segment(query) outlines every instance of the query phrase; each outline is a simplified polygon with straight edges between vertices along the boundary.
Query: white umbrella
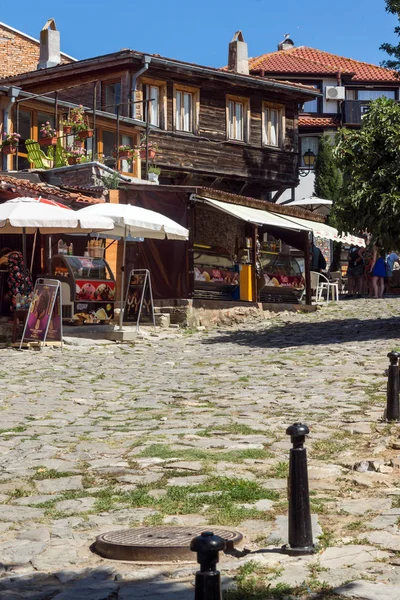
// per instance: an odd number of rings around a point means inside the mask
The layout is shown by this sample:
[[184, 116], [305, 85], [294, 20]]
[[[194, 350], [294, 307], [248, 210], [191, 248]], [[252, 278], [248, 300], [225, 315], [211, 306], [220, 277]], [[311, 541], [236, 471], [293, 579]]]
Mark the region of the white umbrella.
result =
[[114, 225], [112, 219], [105, 217], [85, 215], [78, 216], [78, 211], [67, 210], [63, 207], [42, 202], [38, 199], [26, 197], [19, 197], [0, 204], [0, 234], [22, 234], [24, 267], [26, 271], [26, 234], [34, 234], [38, 230], [42, 233], [50, 234], [55, 233], [88, 233], [95, 231], [113, 230]]
[[95, 215], [78, 215], [79, 211], [67, 210], [63, 207], [40, 202], [38, 199], [21, 197], [10, 200], [0, 205], [0, 233], [34, 233], [39, 229], [41, 233], [51, 234], [52, 233], [71, 233], [71, 229], [75, 233], [88, 233], [95, 231], [111, 230], [114, 226], [112, 219]]
[[[189, 231], [171, 219], [157, 212], [128, 204], [113, 204], [108, 203], [94, 205], [81, 209], [78, 213], [82, 215], [98, 215], [110, 217], [114, 223], [114, 229], [111, 235], [103, 231], [100, 236], [105, 237], [124, 240], [123, 257], [123, 267], [125, 267], [126, 253], [126, 242], [131, 239], [138, 238], [187, 240], [189, 236]], [[124, 291], [125, 275], [123, 268], [121, 278], [121, 290], [120, 297], [121, 301], [120, 316], [120, 329], [122, 329], [123, 319]]]
[[319, 198], [315, 196], [310, 196], [312, 197], [304, 198], [288, 202], [281, 203], [286, 206], [295, 206], [302, 207], [313, 212], [317, 212], [324, 215], [329, 215], [332, 204], [333, 204], [331, 200]]

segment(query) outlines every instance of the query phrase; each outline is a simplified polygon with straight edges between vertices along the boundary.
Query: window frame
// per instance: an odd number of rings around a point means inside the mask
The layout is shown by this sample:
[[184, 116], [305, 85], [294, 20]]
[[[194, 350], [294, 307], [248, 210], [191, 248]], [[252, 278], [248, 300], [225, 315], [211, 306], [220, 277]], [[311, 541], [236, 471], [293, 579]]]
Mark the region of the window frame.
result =
[[[250, 98], [232, 95], [226, 95], [226, 137], [227, 141], [240, 144], [250, 144], [250, 120], [251, 116], [250, 105]], [[231, 103], [243, 105], [243, 139], [238, 139], [230, 137], [230, 105]], [[235, 111], [236, 114], [236, 108]]]
[[[30, 125], [30, 139], [35, 141], [39, 141], [39, 132], [40, 130], [38, 117], [39, 113], [49, 115], [50, 119], [49, 120], [54, 118], [54, 112], [47, 112], [43, 106], [36, 107], [28, 103], [19, 110], [26, 113], [30, 113], [31, 124]], [[18, 158], [22, 158], [28, 160], [28, 155], [26, 152], [22, 152], [18, 148]], [[55, 124], [55, 128], [58, 132], [60, 129], [60, 115], [59, 115]], [[9, 155], [9, 159], [11, 159], [14, 167], [15, 155]], [[15, 124], [16, 130], [14, 131], [18, 132], [18, 124]], [[28, 164], [30, 164], [30, 168], [34, 168], [33, 162]]]
[[[198, 135], [199, 129], [200, 103], [200, 89], [195, 87], [174, 83], [173, 90], [173, 128], [175, 133], [186, 135]], [[191, 130], [179, 129], [177, 127], [177, 92], [184, 94], [191, 94], [191, 114], [190, 118], [191, 124]]]
[[[122, 87], [123, 89], [121, 78], [105, 80], [101, 80], [101, 93], [100, 97], [101, 101], [101, 110], [113, 114], [117, 114], [117, 108], [118, 104], [115, 104], [114, 111], [107, 104], [107, 92], [106, 88], [111, 85], [120, 84], [119, 101], [119, 107], [123, 106], [122, 101]], [[120, 112], [121, 115], [121, 109]]]
[[[284, 105], [272, 103], [267, 101], [263, 101], [262, 106], [262, 146], [278, 149], [282, 149], [286, 135], [286, 128], [285, 107]], [[276, 111], [278, 115], [278, 137], [276, 145], [271, 143], [271, 119], [270, 115], [271, 111]], [[268, 110], [268, 119], [266, 119], [266, 113]]]
[[[147, 87], [159, 87], [159, 100], [158, 104], [159, 118], [159, 126], [151, 125], [152, 127], [156, 127], [159, 129], [167, 130], [167, 82], [162, 80], [155, 79], [146, 77], [143, 77], [140, 82], [142, 86], [143, 101], [147, 95]], [[146, 122], [146, 107], [143, 103], [142, 112], [142, 116], [144, 121]]]

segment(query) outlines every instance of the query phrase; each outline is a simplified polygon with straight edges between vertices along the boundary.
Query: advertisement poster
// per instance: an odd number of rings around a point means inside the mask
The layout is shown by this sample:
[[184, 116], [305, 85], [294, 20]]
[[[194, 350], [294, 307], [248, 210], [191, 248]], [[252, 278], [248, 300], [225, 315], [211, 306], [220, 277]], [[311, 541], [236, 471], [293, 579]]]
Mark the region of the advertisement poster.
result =
[[54, 305], [49, 324], [47, 335], [47, 340], [59, 342], [63, 341], [62, 340], [62, 333], [61, 310], [61, 302], [60, 293], [58, 292], [55, 299]]
[[134, 270], [130, 273], [124, 310], [124, 321], [136, 323], [141, 322], [154, 323], [154, 312], [151, 288], [150, 273], [146, 270]]
[[106, 302], [75, 302], [74, 309], [73, 321], [78, 322], [78, 324], [89, 324], [108, 323], [114, 316], [114, 304]]
[[37, 282], [34, 289], [27, 319], [24, 332], [23, 341], [36, 341], [45, 342], [47, 331], [49, 327], [54, 305], [59, 287], [56, 283], [52, 284], [48, 283], [39, 283]]
[[97, 302], [104, 302], [108, 301], [113, 302], [115, 297], [115, 282], [107, 280], [103, 281], [95, 280], [76, 280], [76, 301]]

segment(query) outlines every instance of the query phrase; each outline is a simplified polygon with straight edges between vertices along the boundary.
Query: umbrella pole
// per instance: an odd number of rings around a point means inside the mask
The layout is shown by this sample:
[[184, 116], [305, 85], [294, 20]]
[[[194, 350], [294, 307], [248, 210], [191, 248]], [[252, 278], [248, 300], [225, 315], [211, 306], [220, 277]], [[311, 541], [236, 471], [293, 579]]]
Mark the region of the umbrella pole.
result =
[[32, 253], [31, 261], [30, 266], [30, 273], [32, 273], [33, 267], [34, 256], [36, 247], [37, 235], [37, 230], [36, 230], [34, 235], [34, 239]]
[[123, 328], [124, 298], [125, 272], [126, 252], [126, 243], [127, 229], [125, 224], [124, 233], [123, 256], [121, 271], [121, 281], [120, 304], [120, 310], [119, 325], [119, 329], [121, 332]]
[[23, 283], [23, 288], [24, 296], [26, 296], [26, 283], [27, 271], [26, 267], [27, 261], [26, 238], [26, 229], [24, 226], [23, 230], [22, 239], [22, 249], [24, 265], [23, 276], [24, 276]]

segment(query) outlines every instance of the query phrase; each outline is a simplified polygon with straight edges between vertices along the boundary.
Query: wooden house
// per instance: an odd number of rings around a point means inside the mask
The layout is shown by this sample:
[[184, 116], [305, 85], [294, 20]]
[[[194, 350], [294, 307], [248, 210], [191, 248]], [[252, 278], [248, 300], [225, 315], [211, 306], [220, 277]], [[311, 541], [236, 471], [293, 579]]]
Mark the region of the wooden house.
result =
[[[0, 105], [7, 113], [4, 125], [5, 130], [14, 129], [21, 134], [18, 163], [13, 159], [8, 159], [2, 168], [21, 170], [31, 167], [23, 144], [26, 139], [38, 139], [38, 129], [45, 118], [62, 134], [62, 124], [72, 107], [83, 104], [88, 125], [94, 129], [94, 136], [86, 141], [86, 149], [94, 159], [139, 179], [146, 179], [146, 168], [139, 156], [133, 163], [115, 158], [115, 148], [120, 144], [139, 147], [141, 138], [147, 129], [149, 148], [158, 147], [154, 161], [161, 170], [160, 182], [169, 185], [199, 185], [275, 201], [286, 189], [296, 186], [298, 181], [298, 105], [316, 98], [319, 92], [309, 86], [270, 79], [248, 74], [247, 47], [239, 31], [229, 46], [230, 69], [217, 69], [126, 49], [115, 53], [29, 72], [0, 80]], [[10, 104], [10, 88], [15, 100]], [[66, 135], [64, 144], [72, 143]], [[154, 162], [151, 157], [147, 167]]]

